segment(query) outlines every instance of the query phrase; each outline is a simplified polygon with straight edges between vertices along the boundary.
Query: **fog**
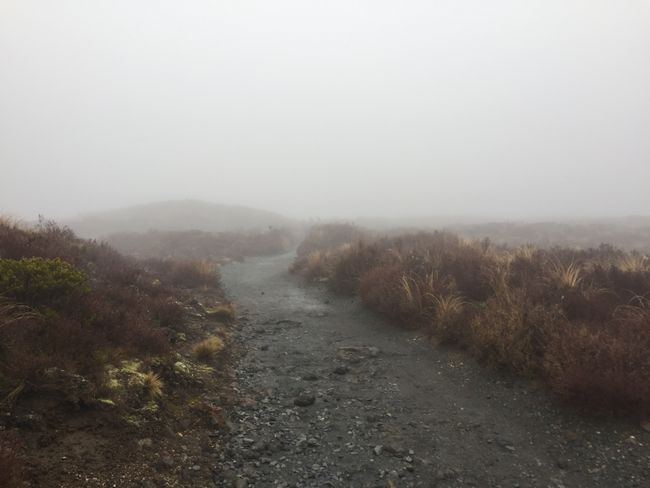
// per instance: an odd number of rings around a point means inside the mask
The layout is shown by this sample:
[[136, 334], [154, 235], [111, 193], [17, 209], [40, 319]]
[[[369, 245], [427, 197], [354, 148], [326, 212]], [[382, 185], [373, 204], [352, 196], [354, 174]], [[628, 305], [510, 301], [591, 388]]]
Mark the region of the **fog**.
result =
[[438, 215], [467, 215], [509, 218], [650, 215], [650, 1], [545, 0], [355, 1], [351, 0], [175, 1], [1, 0], [0, 13], [0, 212], [31, 219], [39, 213], [56, 218], [150, 201], [189, 198], [266, 208], [294, 217], [385, 217]]

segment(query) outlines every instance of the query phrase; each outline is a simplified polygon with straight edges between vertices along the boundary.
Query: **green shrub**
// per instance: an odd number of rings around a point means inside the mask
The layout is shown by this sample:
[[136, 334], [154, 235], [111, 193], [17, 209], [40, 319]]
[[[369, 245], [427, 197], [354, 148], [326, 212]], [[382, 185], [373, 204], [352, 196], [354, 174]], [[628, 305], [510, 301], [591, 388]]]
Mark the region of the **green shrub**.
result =
[[30, 257], [17, 260], [9, 259], [0, 259], [0, 294], [22, 302], [37, 305], [41, 304], [54, 305], [66, 303], [74, 293], [84, 293], [88, 290], [87, 281], [87, 276], [72, 265], [58, 258], [52, 259], [37, 257]]

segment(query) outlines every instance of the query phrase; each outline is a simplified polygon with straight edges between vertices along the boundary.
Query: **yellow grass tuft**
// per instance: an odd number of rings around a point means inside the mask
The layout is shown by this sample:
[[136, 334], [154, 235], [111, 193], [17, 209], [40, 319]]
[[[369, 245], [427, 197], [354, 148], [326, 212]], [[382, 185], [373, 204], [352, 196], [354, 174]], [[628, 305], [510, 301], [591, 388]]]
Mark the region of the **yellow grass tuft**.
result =
[[637, 254], [628, 254], [619, 260], [615, 265], [621, 270], [627, 272], [645, 272], [650, 270], [650, 259], [648, 256]]
[[207, 310], [207, 317], [212, 318], [228, 322], [234, 321], [236, 314], [234, 306], [231, 304], [221, 304]]
[[164, 384], [162, 380], [158, 374], [152, 372], [144, 373], [143, 381], [143, 385], [147, 394], [151, 398], [158, 398], [162, 397]]
[[434, 296], [433, 298], [435, 305], [435, 311], [437, 319], [442, 321], [447, 320], [461, 313], [466, 304], [466, 302], [458, 295], [451, 294], [447, 295]]
[[576, 288], [583, 282], [583, 270], [581, 266], [574, 262], [569, 263], [568, 265], [564, 265], [558, 262], [556, 262], [551, 269], [551, 275], [559, 284], [568, 288]]
[[194, 353], [198, 360], [205, 362], [211, 361], [224, 347], [224, 342], [220, 337], [216, 336], [211, 336], [206, 339], [202, 341], [195, 345], [194, 349]]

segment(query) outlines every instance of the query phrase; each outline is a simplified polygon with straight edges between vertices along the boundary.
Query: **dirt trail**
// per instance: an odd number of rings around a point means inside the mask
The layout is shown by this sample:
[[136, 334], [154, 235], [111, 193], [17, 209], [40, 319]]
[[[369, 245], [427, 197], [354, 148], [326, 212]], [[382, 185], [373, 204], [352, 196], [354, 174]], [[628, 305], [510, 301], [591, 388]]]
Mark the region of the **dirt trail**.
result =
[[412, 486], [541, 487], [650, 487], [650, 435], [636, 424], [582, 418], [556, 404], [548, 392], [524, 380], [514, 378], [480, 366], [461, 353], [432, 346], [418, 334], [397, 329], [366, 310], [355, 299], [333, 296], [317, 286], [304, 286], [286, 272], [293, 256], [253, 259], [224, 268], [224, 279], [228, 294], [239, 305], [242, 316], [240, 334], [243, 350], [237, 369], [238, 384], [246, 404], [232, 414], [233, 434], [217, 468], [217, 481], [225, 486], [248, 487], [408, 487]]

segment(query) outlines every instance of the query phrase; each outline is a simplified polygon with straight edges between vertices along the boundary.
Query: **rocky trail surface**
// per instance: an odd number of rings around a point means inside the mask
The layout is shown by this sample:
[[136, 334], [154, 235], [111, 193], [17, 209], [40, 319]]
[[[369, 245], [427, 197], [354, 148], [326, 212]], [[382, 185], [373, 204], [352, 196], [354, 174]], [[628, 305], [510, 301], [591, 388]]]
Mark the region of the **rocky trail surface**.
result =
[[317, 286], [305, 286], [286, 272], [293, 256], [252, 259], [223, 268], [224, 281], [230, 298], [239, 304], [241, 354], [235, 368], [242, 404], [231, 413], [232, 430], [219, 456], [215, 482], [218, 486], [251, 487], [584, 487], [650, 487], [650, 435], [635, 422], [588, 418], [557, 404], [548, 392], [536, 385], [481, 366], [460, 352], [434, 346], [419, 334], [398, 329], [363, 308], [358, 299], [334, 296]]

